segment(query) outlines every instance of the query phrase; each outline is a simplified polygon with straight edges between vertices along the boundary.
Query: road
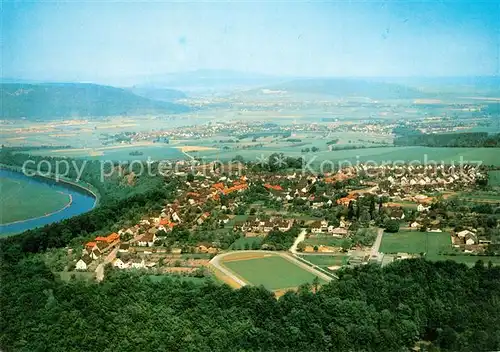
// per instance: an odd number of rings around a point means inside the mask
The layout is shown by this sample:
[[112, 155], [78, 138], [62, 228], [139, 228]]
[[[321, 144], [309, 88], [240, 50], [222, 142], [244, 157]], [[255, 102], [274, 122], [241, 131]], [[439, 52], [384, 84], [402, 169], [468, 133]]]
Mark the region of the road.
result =
[[377, 231], [377, 237], [371, 249], [370, 257], [378, 257], [379, 253], [379, 249], [381, 244], [382, 239], [384, 230], [381, 228], [380, 227]]
[[293, 244], [290, 249], [290, 252], [295, 255], [296, 253], [297, 255], [297, 248], [299, 243], [305, 240], [305, 236], [307, 233], [306, 229], [302, 229], [302, 230], [295, 240]]
[[116, 257], [116, 253], [118, 252], [119, 246], [117, 246], [104, 258], [104, 262], [99, 264], [96, 269], [95, 271], [96, 275], [96, 280], [99, 282], [103, 280], [104, 278], [104, 269], [105, 265], [112, 262]]
[[237, 253], [239, 254], [244, 253], [257, 253], [259, 254], [266, 253], [278, 255], [287, 260], [297, 265], [324, 280], [328, 282], [333, 278], [309, 266], [295, 258], [283, 252], [268, 251], [260, 250], [248, 250], [246, 251], [233, 251], [220, 254], [214, 257], [210, 262], [213, 267], [220, 271], [241, 286], [245, 286], [248, 284], [241, 279], [232, 272], [223, 266], [220, 260], [229, 255]]

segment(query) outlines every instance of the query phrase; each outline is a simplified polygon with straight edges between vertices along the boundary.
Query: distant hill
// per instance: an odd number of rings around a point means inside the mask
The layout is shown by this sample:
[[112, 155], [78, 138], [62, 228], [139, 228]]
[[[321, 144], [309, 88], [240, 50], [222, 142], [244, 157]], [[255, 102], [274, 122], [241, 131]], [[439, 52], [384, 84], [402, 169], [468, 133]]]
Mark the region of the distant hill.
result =
[[150, 88], [173, 88], [188, 91], [213, 91], [218, 92], [236, 89], [246, 89], [255, 88], [263, 85], [274, 84], [285, 81], [285, 79], [268, 75], [256, 73], [243, 72], [228, 70], [200, 69], [201, 70], [154, 75], [146, 77], [136, 78], [136, 82], [141, 82], [139, 86]]
[[391, 83], [377, 82], [369, 80], [341, 78], [309, 78], [307, 79], [299, 79], [261, 88], [262, 91], [278, 92], [283, 94], [289, 93], [319, 94], [340, 97], [366, 97], [374, 99], [410, 99], [428, 97], [428, 94], [420, 91], [420, 90], [402, 85]]
[[500, 97], [500, 76], [472, 76], [468, 77], [422, 77], [390, 79], [384, 80], [388, 82], [406, 85], [420, 90], [424, 92], [432, 93], [443, 96], [461, 96], [492, 97]]
[[156, 101], [138, 96], [127, 90], [113, 87], [93, 84], [69, 83], [29, 84], [15, 83], [0, 84], [2, 104], [2, 119], [24, 118], [31, 119], [47, 119], [65, 117], [105, 116], [124, 115], [135, 115], [153, 113], [177, 113], [189, 111], [189, 108], [183, 105], [166, 102]]
[[181, 99], [187, 98], [187, 95], [183, 92], [179, 90], [163, 88], [157, 88], [137, 87], [133, 87], [128, 90], [137, 95], [154, 100], [171, 102], [176, 100]]

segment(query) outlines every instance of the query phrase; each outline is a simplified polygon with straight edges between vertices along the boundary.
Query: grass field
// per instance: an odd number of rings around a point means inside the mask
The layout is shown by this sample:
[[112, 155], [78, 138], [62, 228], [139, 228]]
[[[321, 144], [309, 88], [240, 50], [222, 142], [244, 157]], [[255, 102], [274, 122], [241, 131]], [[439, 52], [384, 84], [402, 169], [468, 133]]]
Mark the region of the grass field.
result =
[[[297, 287], [302, 284], [312, 282], [316, 276], [310, 272], [304, 269], [290, 261], [276, 254], [271, 254], [265, 253], [259, 254], [257, 253], [250, 257], [242, 256], [240, 260], [237, 254], [224, 258], [222, 264], [241, 278], [250, 284], [258, 286], [262, 285], [269, 290], [277, 290]], [[320, 282], [325, 283], [321, 279]]]
[[348, 256], [344, 254], [337, 255], [301, 255], [302, 258], [308, 261], [313, 264], [320, 266], [318, 267], [326, 268], [329, 266], [339, 266], [346, 265], [348, 260]]
[[427, 255], [436, 255], [441, 251], [447, 251], [451, 250], [451, 239], [449, 233], [439, 233], [410, 231], [406, 232], [402, 231], [402, 232], [392, 234], [388, 233], [384, 233], [380, 250], [383, 253], [395, 253], [402, 252], [416, 254], [423, 253], [427, 253]]
[[304, 240], [304, 244], [312, 246], [319, 246], [321, 245], [337, 247], [341, 247], [342, 243], [345, 240], [341, 238], [335, 238], [330, 235], [323, 234], [319, 234], [317, 235], [312, 235]]
[[[166, 144], [153, 144], [149, 145], [119, 145], [107, 147], [64, 149], [52, 149], [34, 150], [28, 153], [32, 155], [37, 155], [59, 157], [66, 157], [103, 160], [117, 160], [121, 161], [132, 160], [146, 160], [150, 158], [154, 160], [183, 159], [187, 157], [178, 149]], [[131, 152], [139, 152], [143, 155], [130, 155]]]
[[494, 171], [489, 171], [488, 174], [488, 184], [492, 186], [500, 186], [500, 170], [496, 170]]
[[13, 179], [0, 177], [0, 223], [2, 224], [34, 218], [57, 211], [65, 207], [70, 201], [69, 195], [53, 190], [50, 186], [38, 183], [26, 181], [21, 179]]

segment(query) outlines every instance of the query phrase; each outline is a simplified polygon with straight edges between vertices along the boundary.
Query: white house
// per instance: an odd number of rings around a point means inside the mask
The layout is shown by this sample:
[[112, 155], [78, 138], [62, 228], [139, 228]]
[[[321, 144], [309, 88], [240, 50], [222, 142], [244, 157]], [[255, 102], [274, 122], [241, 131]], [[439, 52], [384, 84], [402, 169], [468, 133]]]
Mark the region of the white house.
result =
[[430, 208], [431, 207], [427, 207], [421, 204], [418, 204], [417, 209], [418, 212], [428, 211]]
[[415, 221], [411, 223], [410, 226], [412, 228], [417, 228], [421, 226], [418, 222]]
[[475, 237], [475, 233], [469, 230], [463, 230], [459, 232], [458, 231], [457, 236], [460, 238], [464, 238], [468, 235], [471, 236], [469, 235], [474, 235]]
[[113, 266], [118, 268], [120, 269], [124, 269], [128, 267], [129, 266], [125, 264], [120, 258], [116, 258], [113, 262]]
[[84, 255], [76, 264], [76, 270], [87, 270], [88, 267], [92, 261], [92, 258], [88, 255]]
[[155, 241], [156, 241], [156, 234], [152, 233], [145, 233], [147, 234], [143, 235], [141, 239], [137, 241], [138, 246], [142, 246], [144, 247], [149, 246], [149, 247], [153, 246]]
[[133, 268], [146, 268], [144, 259], [137, 259], [132, 261], [131, 266]]
[[465, 236], [465, 244], [467, 245], [471, 245], [476, 244], [477, 240], [477, 238], [475, 234], [471, 233]]

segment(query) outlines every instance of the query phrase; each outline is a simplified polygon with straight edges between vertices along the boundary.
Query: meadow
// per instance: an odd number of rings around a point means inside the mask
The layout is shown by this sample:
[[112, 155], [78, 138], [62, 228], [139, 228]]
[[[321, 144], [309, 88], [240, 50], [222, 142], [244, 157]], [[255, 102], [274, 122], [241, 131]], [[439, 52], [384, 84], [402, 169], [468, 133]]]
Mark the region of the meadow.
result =
[[488, 174], [488, 185], [495, 186], [500, 186], [500, 170], [495, 170], [493, 171], [489, 171]]
[[[306, 283], [310, 283], [315, 279], [315, 275], [277, 254], [257, 254], [252, 257], [243, 257], [240, 259], [234, 256], [224, 259], [222, 264], [248, 283], [257, 286], [261, 285], [270, 290], [280, 290], [297, 287], [302, 284]], [[320, 278], [322, 284], [323, 282]]]
[[341, 238], [336, 238], [331, 236], [333, 235], [323, 234], [319, 234], [315, 235], [313, 234], [308, 238], [307, 238], [303, 241], [305, 245], [314, 246], [318, 246], [322, 245], [326, 246], [341, 247], [342, 243], [344, 240]]
[[69, 195], [56, 191], [47, 185], [36, 182], [31, 182], [21, 179], [13, 179], [0, 177], [0, 224], [4, 224], [39, 217], [59, 210], [65, 207], [70, 201]]
[[427, 255], [436, 255], [440, 252], [451, 251], [451, 239], [449, 233], [441, 232], [428, 232], [406, 231], [402, 231], [397, 233], [384, 233], [382, 240], [381, 246], [379, 251], [383, 253], [396, 253], [401, 252], [413, 254], [427, 253]]
[[301, 259], [302, 258], [307, 261], [322, 268], [326, 268], [330, 266], [338, 266], [347, 265], [348, 261], [348, 257], [346, 254], [326, 255], [321, 254], [319, 255], [301, 255]]
[[[32, 155], [39, 155], [57, 157], [67, 157], [88, 159], [121, 161], [140, 160], [146, 160], [149, 158], [155, 160], [184, 159], [188, 157], [179, 150], [167, 144], [151, 144], [147, 145], [143, 144], [131, 145], [126, 144], [109, 147], [87, 148], [53, 149], [28, 151]], [[141, 155], [130, 155], [135, 152]]]

